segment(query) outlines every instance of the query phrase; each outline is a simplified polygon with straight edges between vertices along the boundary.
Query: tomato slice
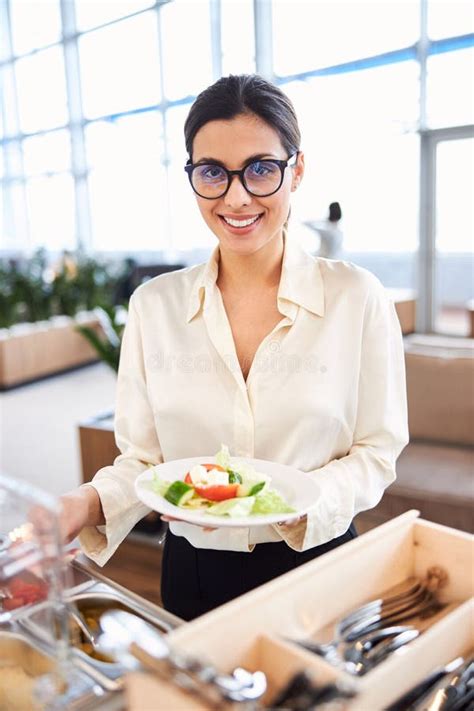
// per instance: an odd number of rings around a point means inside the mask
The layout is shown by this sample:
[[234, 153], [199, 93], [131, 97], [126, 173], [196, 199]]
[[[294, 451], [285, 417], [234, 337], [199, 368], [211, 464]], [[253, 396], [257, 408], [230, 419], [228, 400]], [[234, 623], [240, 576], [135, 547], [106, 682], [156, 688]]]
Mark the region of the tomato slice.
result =
[[199, 496], [211, 501], [222, 501], [228, 499], [234, 498], [236, 497], [239, 484], [235, 484], [208, 486], [195, 486], [196, 492]]
[[41, 599], [47, 597], [47, 586], [40, 580], [32, 582], [19, 578], [13, 579], [8, 586], [10, 594], [14, 597], [23, 597], [28, 602], [33, 602]]
[[5, 598], [3, 601], [3, 609], [7, 611], [11, 611], [23, 606], [28, 603], [21, 597], [13, 597], [11, 598]]
[[[206, 463], [199, 465], [204, 467], [208, 472], [214, 469], [218, 470], [219, 471], [225, 471], [225, 469], [219, 465], [217, 464], [212, 464]], [[191, 480], [190, 472], [188, 472], [184, 478], [184, 482], [188, 484], [193, 485], [192, 478]]]

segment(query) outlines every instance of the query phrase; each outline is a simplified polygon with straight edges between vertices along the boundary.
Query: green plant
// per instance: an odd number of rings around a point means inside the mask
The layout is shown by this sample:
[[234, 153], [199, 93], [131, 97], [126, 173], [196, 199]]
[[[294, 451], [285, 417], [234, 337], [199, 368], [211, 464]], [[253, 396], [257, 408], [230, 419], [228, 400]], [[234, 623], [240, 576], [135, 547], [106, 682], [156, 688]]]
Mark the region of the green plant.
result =
[[10, 293], [14, 311], [13, 314], [14, 322], [25, 321], [34, 322], [47, 319], [52, 315], [52, 292], [51, 285], [46, 282], [43, 276], [47, 266], [47, 259], [45, 250], [41, 249], [35, 253], [31, 259], [12, 265], [9, 275]]
[[76, 326], [77, 330], [86, 338], [95, 350], [100, 359], [108, 365], [116, 372], [118, 372], [121, 342], [124, 328], [124, 309], [111, 307], [96, 307], [94, 311], [99, 321], [103, 335], [99, 335], [95, 330], [88, 326]]
[[125, 262], [107, 264], [81, 252], [63, 252], [59, 260], [51, 261], [44, 249], [39, 249], [31, 258], [0, 262], [0, 327], [9, 327], [15, 323], [24, 321], [33, 322], [47, 319], [54, 315], [67, 315], [72, 317], [82, 310], [92, 310], [96, 307], [110, 309], [114, 304], [119, 285], [130, 271], [130, 265]]
[[7, 328], [14, 323], [14, 318], [15, 306], [11, 288], [10, 269], [5, 265], [0, 263], [0, 328]]
[[115, 293], [123, 271], [121, 265], [106, 265], [80, 252], [73, 254], [66, 251], [55, 268], [55, 275], [52, 283], [53, 295], [57, 312], [72, 316], [80, 310], [91, 310], [98, 306], [108, 308], [113, 305]]

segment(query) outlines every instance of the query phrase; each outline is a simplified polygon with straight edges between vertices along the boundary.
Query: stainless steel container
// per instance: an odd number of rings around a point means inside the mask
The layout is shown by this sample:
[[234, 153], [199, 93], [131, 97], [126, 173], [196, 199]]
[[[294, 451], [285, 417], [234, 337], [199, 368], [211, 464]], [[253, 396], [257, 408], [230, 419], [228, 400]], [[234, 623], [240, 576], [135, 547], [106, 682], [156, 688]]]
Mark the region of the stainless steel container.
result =
[[[184, 622], [180, 619], [113, 582], [98, 574], [99, 581], [95, 578], [96, 572], [87, 570], [87, 564], [75, 563], [73, 567], [80, 572], [80, 576], [74, 575], [76, 584], [65, 592], [66, 599], [71, 602], [84, 614], [93, 609], [95, 613], [113, 609], [123, 609], [142, 618], [153, 625], [164, 635]], [[75, 666], [108, 691], [120, 691], [123, 687], [124, 676], [127, 670], [122, 664], [102, 661], [73, 646], [72, 651], [72, 658]], [[44, 625], [39, 624], [39, 616], [41, 612], [41, 605], [35, 610], [33, 610], [18, 623], [21, 628], [31, 636], [47, 644], [52, 642], [44, 636]]]

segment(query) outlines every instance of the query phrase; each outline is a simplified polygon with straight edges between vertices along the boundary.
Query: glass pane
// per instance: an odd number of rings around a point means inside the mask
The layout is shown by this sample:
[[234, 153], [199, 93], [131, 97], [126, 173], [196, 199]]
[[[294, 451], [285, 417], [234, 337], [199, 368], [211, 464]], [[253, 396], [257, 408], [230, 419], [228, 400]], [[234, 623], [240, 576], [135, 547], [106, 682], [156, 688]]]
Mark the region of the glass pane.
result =
[[121, 112], [157, 104], [160, 96], [157, 26], [155, 12], [148, 12], [138, 16], [90, 33], [79, 38], [79, 44], [84, 114], [89, 118]]
[[149, 7], [154, 4], [154, 0], [75, 0], [76, 18], [77, 29], [81, 31], [121, 18]]
[[273, 22], [274, 66], [276, 74], [280, 76], [316, 69], [382, 53], [411, 45], [417, 40], [419, 33], [419, 2], [401, 2], [394, 0], [387, 0], [376, 2], [350, 2], [339, 0], [321, 0], [317, 2], [309, 2], [301, 0], [273, 0]]
[[4, 204], [6, 197], [2, 182], [0, 182], [0, 250], [6, 248], [6, 235], [4, 215]]
[[253, 0], [231, 0], [221, 4], [221, 30], [222, 52], [222, 67], [223, 75], [249, 73], [255, 72], [254, 12], [253, 11]]
[[474, 122], [474, 103], [472, 87], [474, 86], [474, 47], [456, 51], [428, 57], [427, 66], [427, 116], [428, 124], [431, 128], [458, 125], [466, 125]]
[[317, 253], [320, 247], [320, 234], [303, 223], [319, 221], [327, 217], [329, 203], [338, 201], [341, 205], [343, 217], [340, 225], [343, 235], [342, 257], [373, 270], [387, 287], [413, 288], [415, 277], [414, 255], [418, 245], [418, 158], [419, 142], [416, 133], [407, 131], [416, 118], [418, 93], [417, 67], [414, 62], [334, 76], [316, 78], [305, 83], [300, 82], [282, 87], [294, 101], [302, 132], [302, 146], [306, 159], [306, 173], [301, 186], [292, 197], [291, 230], [296, 233], [306, 248]]
[[63, 53], [61, 47], [54, 47], [18, 60], [15, 64], [21, 129], [26, 133], [30, 133], [63, 125], [67, 123], [68, 119], [67, 100]]
[[5, 136], [13, 136], [19, 133], [16, 114], [14, 110], [16, 97], [16, 91], [14, 69], [14, 64], [2, 66], [0, 78], [1, 83], [0, 100], [1, 111], [0, 111], [3, 128], [3, 132]]
[[170, 160], [168, 171], [172, 243], [177, 250], [208, 249], [215, 246], [216, 239], [203, 222], [197, 206], [195, 197], [184, 170], [184, 166], [188, 157], [185, 150], [183, 127], [191, 104], [170, 109], [167, 113], [167, 130]]
[[58, 41], [61, 36], [61, 27], [60, 4], [59, 0], [10, 0], [10, 12], [13, 50], [14, 54], [22, 54]]
[[428, 36], [432, 39], [436, 39], [466, 34], [474, 32], [474, 7], [471, 0], [428, 0]]
[[19, 140], [9, 140], [4, 146], [4, 155], [5, 169], [10, 178], [21, 178], [23, 172], [22, 169], [22, 164], [21, 145]]
[[439, 144], [437, 150], [437, 158], [436, 231], [437, 249], [443, 252], [469, 252], [473, 249], [474, 229], [474, 215], [472, 207], [472, 197], [474, 193], [474, 139], [469, 138], [461, 140], [446, 141]]
[[30, 137], [23, 140], [23, 154], [25, 173], [31, 175], [46, 173], [58, 172], [70, 170], [71, 154], [71, 149], [69, 131], [65, 130], [60, 130], [51, 133]]
[[74, 183], [71, 175], [66, 174], [47, 177], [39, 177], [28, 180], [26, 185], [31, 237], [33, 247], [44, 246], [52, 250], [72, 249], [76, 247], [75, 236], [75, 212]]
[[212, 83], [212, 62], [209, 0], [176, 0], [164, 6], [160, 10], [162, 21], [162, 39], [164, 74], [164, 92], [167, 99], [175, 99], [191, 95], [195, 95]]
[[474, 297], [473, 279], [474, 269], [473, 247], [474, 243], [474, 215], [472, 207], [472, 196], [474, 192], [474, 138], [441, 142], [437, 147], [436, 194], [436, 245], [437, 251], [436, 274], [436, 297], [437, 307], [436, 330], [442, 332], [463, 335], [469, 335], [469, 326], [466, 302]]
[[28, 226], [23, 185], [19, 180], [4, 186], [3, 203], [3, 218], [4, 222], [2, 243], [3, 248], [19, 250], [27, 248], [28, 232]]
[[94, 248], [100, 250], [138, 250], [143, 249], [158, 250], [167, 245], [168, 233], [166, 228], [167, 200], [165, 173], [163, 165], [162, 118], [156, 111], [135, 116], [125, 117], [113, 122], [95, 122], [86, 127], [86, 143], [88, 162], [90, 166], [89, 185], [91, 204]]

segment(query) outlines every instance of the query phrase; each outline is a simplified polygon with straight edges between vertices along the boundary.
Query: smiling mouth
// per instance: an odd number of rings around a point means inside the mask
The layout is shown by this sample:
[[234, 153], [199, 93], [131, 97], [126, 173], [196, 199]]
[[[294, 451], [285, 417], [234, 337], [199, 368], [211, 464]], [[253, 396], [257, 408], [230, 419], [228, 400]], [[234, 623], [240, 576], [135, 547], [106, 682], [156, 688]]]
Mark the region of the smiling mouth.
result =
[[218, 216], [227, 224], [232, 227], [237, 228], [244, 228], [249, 226], [255, 223], [262, 217], [263, 213], [249, 218], [240, 220], [224, 216], [223, 214]]

